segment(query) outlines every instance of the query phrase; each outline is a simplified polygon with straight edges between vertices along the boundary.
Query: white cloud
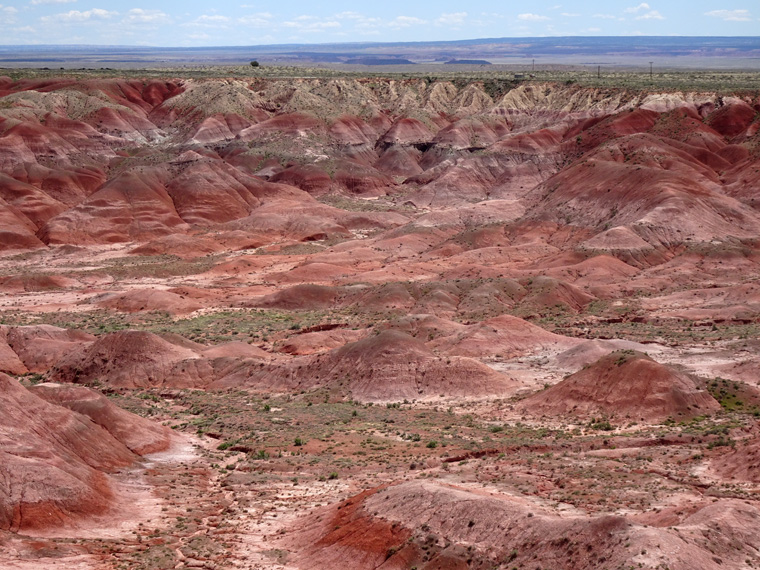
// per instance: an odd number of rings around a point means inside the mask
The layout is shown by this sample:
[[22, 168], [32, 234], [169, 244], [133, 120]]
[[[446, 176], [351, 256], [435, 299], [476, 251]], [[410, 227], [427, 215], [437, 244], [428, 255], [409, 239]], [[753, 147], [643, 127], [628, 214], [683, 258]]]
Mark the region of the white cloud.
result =
[[349, 11], [344, 11], [333, 16], [337, 19], [358, 20], [362, 20], [366, 18], [365, 16], [357, 12]]
[[749, 11], [745, 9], [737, 9], [735, 10], [715, 10], [704, 13], [707, 16], [723, 19], [725, 21], [752, 21], [752, 17]]
[[163, 24], [171, 22], [171, 17], [160, 10], [148, 10], [137, 8], [129, 10], [123, 21], [126, 24]]
[[273, 15], [267, 12], [262, 12], [264, 13], [251, 14], [240, 17], [237, 21], [241, 24], [251, 27], [268, 27], [272, 25], [272, 21]]
[[623, 11], [626, 13], [637, 13], [643, 10], [651, 10], [651, 8], [649, 4], [645, 3], [642, 3], [637, 6], [627, 8]]
[[210, 28], [227, 28], [231, 21], [230, 17], [214, 14], [204, 14], [192, 21], [182, 24], [183, 26], [187, 27]]
[[65, 23], [78, 22], [84, 22], [110, 19], [119, 15], [118, 12], [105, 10], [98, 8], [94, 8], [86, 11], [81, 11], [73, 10], [65, 13], [61, 13], [44, 17], [41, 19], [46, 22], [61, 22]]
[[617, 17], [613, 15], [607, 14], [595, 14], [591, 17], [599, 19], [608, 19], [612, 20], [617, 19]]
[[72, 3], [78, 1], [76, 0], [31, 0], [30, 5], [54, 4], [59, 4]]
[[355, 22], [355, 28], [364, 30], [377, 28], [383, 24], [382, 20], [378, 18], [365, 18]]
[[284, 27], [297, 29], [308, 32], [319, 32], [331, 29], [341, 28], [340, 22], [333, 20], [321, 20], [313, 16], [304, 15], [296, 17], [294, 20], [283, 22]]
[[18, 9], [12, 6], [5, 6], [0, 3], [0, 27], [8, 27], [7, 31], [12, 29], [13, 33], [18, 33], [17, 25], [18, 23], [16, 17]]
[[379, 18], [373, 17], [369, 17], [359, 13], [351, 11], [345, 11], [334, 15], [335, 20], [346, 20], [353, 23], [354, 27], [363, 31], [376, 28], [382, 25], [383, 21]]
[[545, 21], [551, 19], [546, 16], [539, 15], [531, 13], [518, 14], [517, 19], [525, 21]]
[[635, 20], [663, 20], [665, 19], [656, 9], [636, 17]]
[[456, 13], [445, 13], [435, 20], [436, 25], [445, 26], [459, 26], [465, 23], [467, 16], [467, 12], [458, 12]]
[[395, 28], [403, 28], [410, 27], [416, 25], [422, 25], [427, 23], [426, 21], [419, 18], [406, 16], [399, 16], [390, 22], [390, 27]]
[[578, 17], [581, 15], [578, 13], [570, 13], [565, 12], [561, 13], [561, 16], [566, 17]]

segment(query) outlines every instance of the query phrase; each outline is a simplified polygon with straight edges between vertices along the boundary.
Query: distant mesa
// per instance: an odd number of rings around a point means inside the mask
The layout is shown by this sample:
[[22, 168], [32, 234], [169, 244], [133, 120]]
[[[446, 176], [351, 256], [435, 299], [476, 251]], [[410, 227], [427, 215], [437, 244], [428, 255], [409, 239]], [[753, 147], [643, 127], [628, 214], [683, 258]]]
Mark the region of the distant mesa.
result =
[[452, 59], [443, 63], [447, 65], [453, 64], [464, 65], [491, 65], [491, 61], [476, 59]]
[[397, 58], [389, 57], [391, 58], [375, 57], [363, 57], [359, 58], [352, 58], [344, 61], [345, 64], [362, 65], [414, 65], [414, 62], [404, 58]]

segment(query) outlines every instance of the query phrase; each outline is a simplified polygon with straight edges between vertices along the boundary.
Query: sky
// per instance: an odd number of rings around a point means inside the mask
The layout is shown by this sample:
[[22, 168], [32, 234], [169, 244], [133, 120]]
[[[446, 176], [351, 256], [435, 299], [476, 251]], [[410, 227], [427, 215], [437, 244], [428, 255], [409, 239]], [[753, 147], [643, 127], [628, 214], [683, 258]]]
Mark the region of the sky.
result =
[[760, 3], [756, 0], [653, 0], [649, 2], [610, 0], [525, 1], [501, 0], [436, 1], [382, 0], [374, 2], [323, 0], [316, 2], [264, 2], [245, 0], [241, 3], [177, 0], [126, 3], [112, 0], [0, 0], [0, 44], [63, 44], [185, 46], [226, 46], [299, 43], [434, 41], [497, 37], [671, 35], [702, 36], [757, 36], [760, 32]]

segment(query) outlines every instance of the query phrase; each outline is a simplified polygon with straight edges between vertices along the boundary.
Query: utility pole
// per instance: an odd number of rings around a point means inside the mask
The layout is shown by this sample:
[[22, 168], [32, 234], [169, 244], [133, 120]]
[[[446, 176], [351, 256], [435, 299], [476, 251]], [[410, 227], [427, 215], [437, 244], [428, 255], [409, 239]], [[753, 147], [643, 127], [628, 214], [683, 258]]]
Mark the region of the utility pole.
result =
[[600, 69], [601, 67], [599, 64], [598, 66], [598, 78], [602, 77], [601, 76], [600, 73]]
[[532, 62], [532, 70], [534, 73], [535, 69], [535, 59], [533, 59]]
[[653, 78], [653, 74], [652, 67], [653, 62], [650, 61], [649, 63], [650, 65], [650, 80], [654, 79]]

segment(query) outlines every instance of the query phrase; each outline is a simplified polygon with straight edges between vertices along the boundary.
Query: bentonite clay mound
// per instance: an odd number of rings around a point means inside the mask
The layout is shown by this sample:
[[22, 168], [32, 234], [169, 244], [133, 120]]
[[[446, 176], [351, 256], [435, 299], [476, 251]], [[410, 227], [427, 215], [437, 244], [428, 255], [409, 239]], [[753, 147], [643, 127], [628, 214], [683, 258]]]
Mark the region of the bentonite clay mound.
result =
[[0, 529], [18, 532], [64, 525], [81, 517], [105, 513], [114, 504], [114, 493], [107, 472], [132, 464], [139, 457], [127, 444], [133, 444], [135, 451], [159, 450], [168, 447], [168, 436], [160, 426], [151, 427], [147, 421], [127, 413], [110, 409], [110, 404], [99, 402], [102, 397], [94, 394], [58, 394], [73, 407], [81, 406], [92, 416], [78, 413], [64, 406], [54, 404], [29, 391], [9, 376], [0, 373]]
[[95, 337], [85, 332], [72, 329], [65, 329], [49, 325], [38, 325], [13, 327], [0, 325], [0, 342], [4, 336], [7, 343], [29, 372], [45, 372], [63, 356], [94, 341]]
[[181, 315], [191, 313], [202, 308], [202, 304], [172, 292], [154, 289], [136, 289], [127, 292], [115, 294], [107, 294], [101, 297], [97, 302], [99, 306], [116, 310], [121, 312], [130, 313], [156, 311], [163, 311], [175, 315]]
[[[297, 523], [282, 543], [295, 551], [295, 562], [302, 568], [325, 569], [338, 567], [350, 552], [351, 567], [358, 570], [416, 568], [430, 570], [480, 568], [532, 568], [538, 559], [542, 567], [563, 570], [636, 567], [654, 562], [675, 570], [734, 568], [759, 559], [755, 549], [746, 557], [748, 550], [735, 548], [729, 537], [741, 538], [743, 544], [760, 545], [757, 537], [748, 530], [760, 512], [753, 506], [731, 499], [707, 504], [672, 528], [654, 533], [647, 527], [622, 516], [558, 515], [524, 497], [465, 488], [438, 482], [417, 480], [369, 490], [336, 504], [321, 508]], [[708, 526], [726, 539], [707, 544], [690, 539], [687, 530], [692, 529], [708, 532]]]
[[584, 419], [600, 416], [646, 422], [660, 422], [669, 418], [680, 420], [711, 413], [720, 409], [720, 405], [708, 392], [698, 389], [690, 377], [667, 366], [657, 363], [645, 354], [630, 350], [613, 352], [601, 358], [593, 364], [566, 378], [557, 384], [520, 402], [519, 409], [532, 415], [571, 416]]
[[249, 368], [230, 375], [213, 387], [221, 388], [239, 386], [272, 391], [289, 391], [308, 390], [325, 387], [358, 401], [393, 401], [443, 396], [478, 397], [507, 394], [515, 389], [516, 382], [473, 359], [458, 357], [443, 358], [437, 356], [422, 342], [401, 331], [387, 330], [320, 355], [296, 358], [285, 365]]
[[592, 364], [601, 358], [617, 350], [636, 350], [642, 352], [646, 351], [648, 346], [631, 341], [616, 339], [607, 340], [597, 339], [592, 340], [580, 341], [578, 344], [556, 356], [556, 361], [558, 365], [567, 370], [577, 370], [581, 368]]
[[84, 386], [43, 383], [32, 387], [32, 393], [53, 404], [62, 406], [89, 418], [104, 429], [133, 452], [142, 455], [166, 450], [170, 444], [170, 433], [169, 429], [121, 409], [101, 394]]
[[7, 335], [8, 327], [0, 327], [0, 373], [4, 373], [16, 375], [26, 374], [28, 370], [17, 354], [9, 345], [7, 339]]
[[760, 482], [760, 438], [756, 436], [740, 442], [730, 451], [714, 460], [712, 466], [713, 470], [721, 476], [732, 480], [756, 482]]
[[509, 358], [543, 350], [562, 350], [576, 345], [581, 341], [552, 333], [522, 319], [507, 314], [469, 326], [454, 335], [441, 337], [431, 342], [430, 346], [451, 355], [472, 357], [499, 356]]
[[[745, 97], [720, 98], [716, 95], [636, 93], [622, 89], [600, 90], [529, 82], [493, 99], [481, 82], [460, 86], [448, 81], [380, 80], [371, 83], [341, 79], [295, 81], [284, 90], [282, 81], [259, 79], [254, 83], [225, 79], [137, 82], [58, 79], [10, 82], [2, 92], [4, 127], [0, 137], [0, 209], [1, 249], [35, 249], [51, 243], [103, 243], [152, 240], [249, 217], [266, 201], [283, 198], [291, 200], [330, 192], [374, 196], [397, 192], [401, 181], [413, 189], [409, 202], [419, 205], [460, 205], [469, 200], [515, 199], [530, 195], [540, 202], [541, 215], [599, 229], [627, 225], [647, 243], [670, 243], [728, 235], [755, 235], [760, 223], [750, 208], [735, 200], [743, 191], [722, 192], [719, 186], [737, 179], [730, 167], [750, 157], [747, 145], [757, 134], [756, 104]], [[315, 219], [299, 229], [283, 218], [277, 231], [300, 239], [341, 235], [342, 221], [321, 228]], [[245, 222], [266, 229], [270, 211]], [[741, 170], [754, 177], [751, 164]], [[114, 168], [93, 166], [113, 161]], [[167, 142], [159, 149], [150, 143]]]
[[60, 359], [50, 371], [48, 379], [53, 382], [77, 383], [84, 384], [100, 381], [115, 387], [131, 388], [163, 385], [175, 364], [185, 360], [199, 358], [193, 349], [175, 344], [151, 333], [139, 331], [121, 331], [101, 336], [92, 344], [73, 351]]
[[113, 388], [148, 388], [162, 386], [174, 388], [203, 388], [242, 369], [276, 361], [276, 357], [254, 346], [240, 342], [222, 344], [211, 347], [195, 343], [179, 335], [167, 333], [161, 336], [146, 332], [132, 330], [106, 334], [100, 337], [94, 342], [73, 351], [59, 359], [47, 374], [48, 380], [56, 383], [105, 384]]

